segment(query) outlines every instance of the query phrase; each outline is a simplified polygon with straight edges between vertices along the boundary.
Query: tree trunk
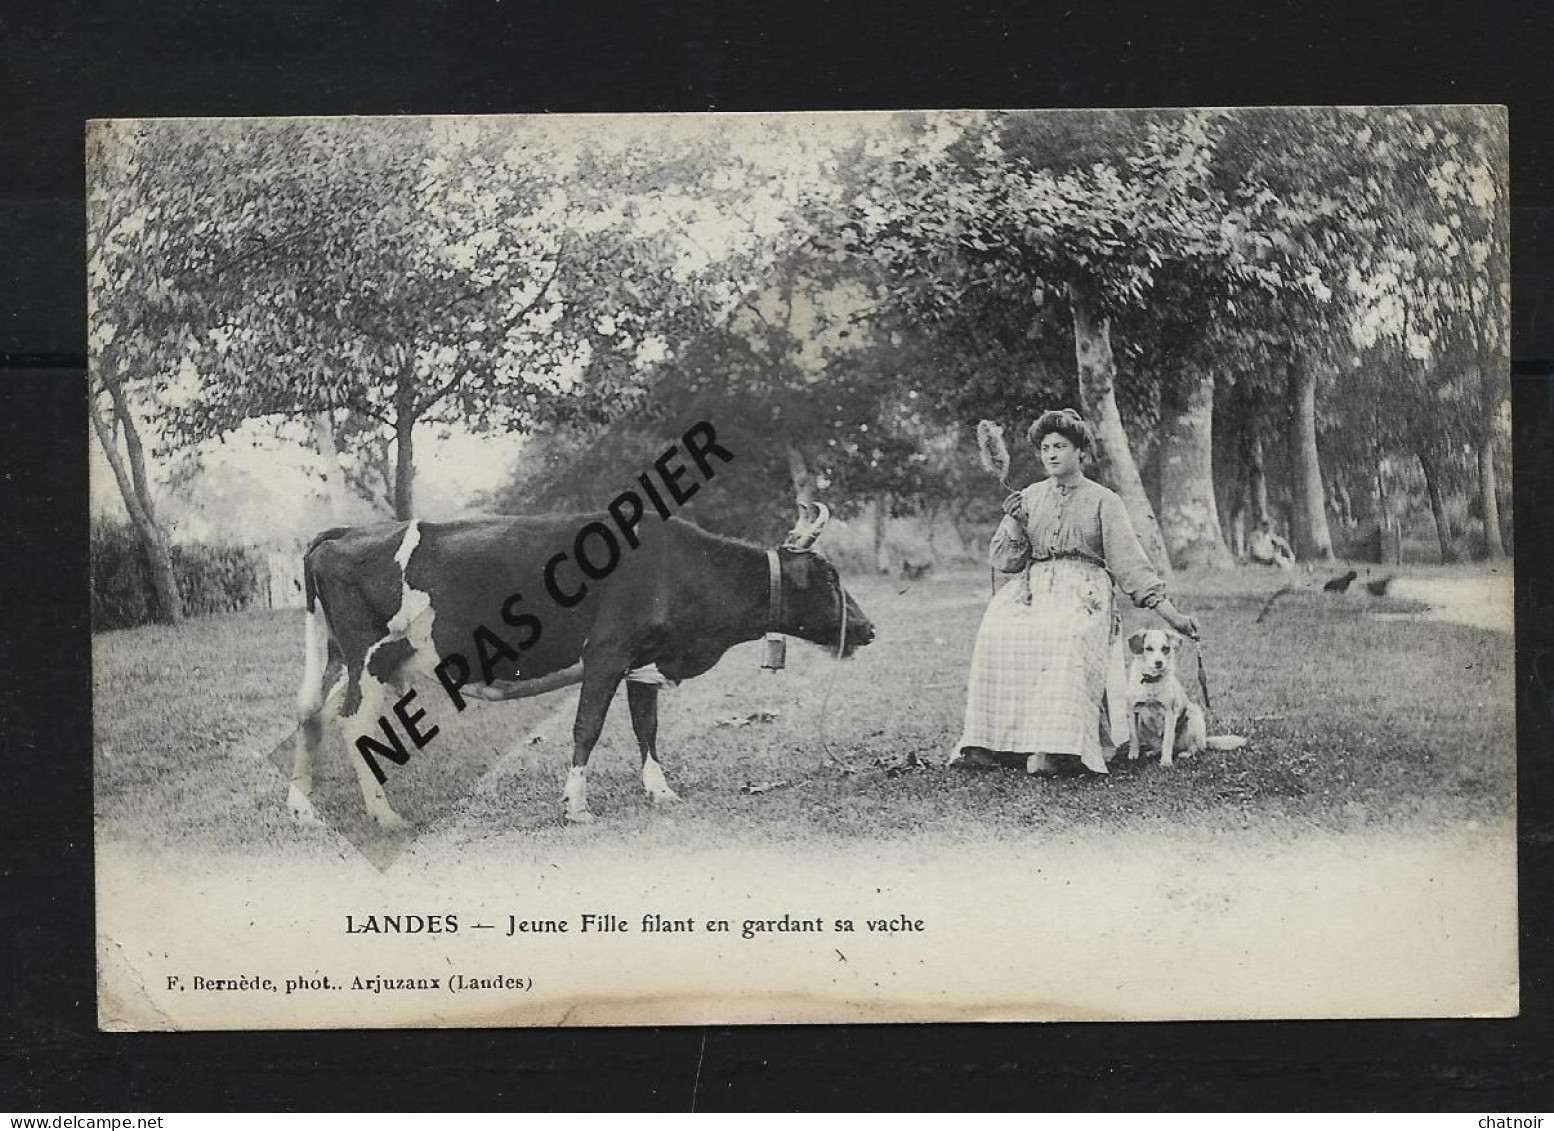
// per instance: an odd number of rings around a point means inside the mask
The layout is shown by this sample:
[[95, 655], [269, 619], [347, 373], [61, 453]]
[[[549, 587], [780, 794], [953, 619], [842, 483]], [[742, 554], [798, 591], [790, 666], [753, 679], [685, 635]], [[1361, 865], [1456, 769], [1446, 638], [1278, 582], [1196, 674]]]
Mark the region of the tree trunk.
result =
[[1254, 467], [1261, 478], [1261, 445], [1256, 443], [1256, 457], [1254, 461], [1254, 445], [1258, 426], [1257, 409], [1245, 386], [1236, 386], [1215, 411], [1213, 476], [1216, 498], [1223, 521], [1222, 534], [1234, 560], [1246, 558], [1248, 533], [1252, 522], [1251, 509], [1254, 494], [1250, 478]]
[[1290, 456], [1292, 507], [1292, 543], [1298, 560], [1331, 562], [1334, 558], [1324, 503], [1324, 493], [1316, 440], [1315, 415], [1316, 375], [1310, 366], [1300, 361], [1290, 361], [1287, 372], [1288, 443]]
[[1424, 477], [1432, 513], [1438, 532], [1438, 538], [1442, 564], [1451, 563], [1457, 559], [1452, 546], [1450, 526], [1440, 485], [1438, 470], [1435, 460], [1421, 451], [1416, 454]]
[[1345, 529], [1352, 531], [1356, 524], [1356, 518], [1352, 496], [1346, 482], [1341, 478], [1334, 481], [1333, 495], [1340, 520]]
[[[1369, 490], [1370, 510], [1366, 537], [1359, 549], [1364, 560], [1386, 563], [1391, 517], [1391, 505], [1386, 486], [1381, 457], [1378, 450], [1374, 455], [1375, 462], [1371, 470]], [[1351, 545], [1351, 556], [1356, 556]]]
[[949, 515], [949, 523], [958, 543], [959, 553], [963, 555], [974, 552], [974, 548], [972, 540], [964, 530], [968, 520], [966, 516], [969, 505], [964, 502], [952, 505]]
[[414, 441], [413, 432], [416, 419], [412, 368], [408, 365], [401, 371], [396, 389], [395, 456], [394, 506], [395, 519], [407, 521], [414, 517]]
[[1262, 435], [1254, 432], [1248, 444], [1247, 453], [1247, 480], [1251, 511], [1251, 520], [1254, 525], [1259, 525], [1270, 518], [1270, 510]]
[[1239, 485], [1230, 507], [1228, 528], [1231, 555], [1238, 560], [1245, 559], [1247, 551], [1247, 491], [1244, 485]]
[[1074, 328], [1079, 384], [1083, 410], [1097, 437], [1097, 458], [1101, 475], [1121, 497], [1144, 550], [1162, 577], [1170, 577], [1171, 566], [1157, 520], [1138, 472], [1115, 399], [1115, 362], [1110, 340], [1109, 319], [1098, 315], [1091, 297], [1072, 284], [1068, 291]]
[[120, 490], [131, 522], [140, 540], [150, 566], [151, 581], [158, 608], [158, 621], [176, 626], [183, 620], [181, 600], [165, 537], [156, 521], [145, 470], [143, 450], [139, 435], [122, 389], [110, 386], [115, 418], [124, 433], [129, 466], [117, 448], [114, 436], [100, 412], [95, 394], [89, 394], [88, 405], [93, 425]]
[[789, 443], [786, 448], [791, 482], [796, 502], [802, 504], [814, 502], [815, 484], [814, 477], [808, 468], [803, 454], [796, 445]]
[[1160, 457], [1161, 526], [1170, 560], [1179, 569], [1226, 567], [1232, 562], [1222, 537], [1213, 479], [1213, 428], [1214, 377], [1207, 371], [1195, 376], [1183, 401], [1162, 406]]
[[1489, 435], [1479, 444], [1478, 455], [1479, 477], [1484, 530], [1483, 557], [1491, 560], [1504, 558], [1505, 554], [1500, 525], [1497, 491], [1497, 476], [1495, 464], [1493, 438]]
[[1498, 425], [1501, 391], [1494, 377], [1496, 360], [1492, 360], [1490, 364], [1477, 366], [1482, 400], [1482, 431], [1478, 447], [1480, 505], [1483, 518], [1483, 557], [1493, 560], [1506, 557], [1500, 524], [1497, 489], [1498, 485], [1494, 454], [1494, 443]]
[[339, 458], [335, 437], [335, 431], [331, 412], [322, 410], [311, 414], [315, 443], [323, 460], [326, 495], [332, 524], [339, 525], [346, 521], [345, 477]]
[[889, 494], [883, 492], [876, 495], [873, 504], [873, 545], [877, 572], [888, 575], [891, 571], [891, 564], [886, 546], [886, 531], [890, 500]]

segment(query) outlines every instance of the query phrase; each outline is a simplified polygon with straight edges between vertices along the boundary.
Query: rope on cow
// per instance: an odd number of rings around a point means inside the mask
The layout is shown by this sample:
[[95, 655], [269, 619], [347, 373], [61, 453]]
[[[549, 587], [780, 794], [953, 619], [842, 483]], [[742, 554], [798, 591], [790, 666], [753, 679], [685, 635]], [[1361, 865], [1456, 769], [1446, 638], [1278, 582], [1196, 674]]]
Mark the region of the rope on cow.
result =
[[[837, 681], [833, 679], [827, 679], [817, 726], [822, 748], [827, 758], [845, 774], [856, 773], [855, 767], [835, 754], [831, 748], [826, 735], [825, 725], [831, 692]], [[846, 640], [847, 619], [846, 592], [839, 589], [838, 597], [839, 615], [838, 641], [835, 659], [838, 663], [844, 657]]]

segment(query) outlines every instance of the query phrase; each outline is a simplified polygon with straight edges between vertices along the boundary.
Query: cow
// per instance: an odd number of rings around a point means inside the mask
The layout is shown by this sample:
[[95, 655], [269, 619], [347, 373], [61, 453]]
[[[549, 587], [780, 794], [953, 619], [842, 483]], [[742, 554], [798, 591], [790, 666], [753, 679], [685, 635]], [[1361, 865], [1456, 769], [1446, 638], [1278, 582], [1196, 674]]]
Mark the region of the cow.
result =
[[368, 814], [384, 829], [405, 825], [385, 797], [383, 760], [402, 763], [408, 754], [381, 741], [396, 717], [418, 746], [429, 740], [399, 692], [412, 680], [435, 680], [460, 712], [468, 699], [499, 700], [527, 697], [581, 682], [570, 767], [563, 794], [564, 817], [573, 822], [591, 822], [585, 768], [622, 680], [640, 753], [642, 785], [653, 804], [677, 800], [663, 773], [656, 747], [658, 689], [707, 672], [733, 645], [780, 632], [833, 650], [839, 659], [872, 641], [875, 631], [830, 562], [812, 548], [830, 515], [823, 504], [808, 504], [782, 546], [772, 550], [707, 532], [677, 516], [620, 529], [625, 539], [611, 538], [611, 513], [472, 518], [448, 522], [406, 521], [327, 530], [312, 541], [304, 558], [306, 669], [296, 702], [299, 725], [288, 802], [297, 816], [311, 816], [312, 765], [324, 726], [325, 676], [332, 649], [345, 664], [340, 715]]

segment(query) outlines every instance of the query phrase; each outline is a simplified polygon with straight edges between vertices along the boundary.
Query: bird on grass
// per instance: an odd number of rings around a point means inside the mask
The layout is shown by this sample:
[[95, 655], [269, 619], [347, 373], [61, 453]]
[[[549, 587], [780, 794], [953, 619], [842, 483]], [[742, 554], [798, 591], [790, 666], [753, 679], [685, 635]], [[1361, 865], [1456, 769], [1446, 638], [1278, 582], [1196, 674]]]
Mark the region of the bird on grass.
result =
[[1325, 592], [1343, 593], [1347, 591], [1351, 583], [1358, 578], [1358, 573], [1351, 569], [1346, 574], [1331, 578], [1322, 586]]

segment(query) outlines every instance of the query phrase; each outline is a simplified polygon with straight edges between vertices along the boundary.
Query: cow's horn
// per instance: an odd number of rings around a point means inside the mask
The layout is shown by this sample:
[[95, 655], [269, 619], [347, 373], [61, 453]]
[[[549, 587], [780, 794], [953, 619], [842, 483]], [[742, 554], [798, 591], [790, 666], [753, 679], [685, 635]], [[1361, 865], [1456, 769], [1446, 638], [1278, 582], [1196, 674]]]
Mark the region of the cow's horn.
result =
[[807, 503], [799, 502], [798, 507], [798, 515], [793, 526], [785, 537], [782, 544], [784, 548], [793, 549], [798, 548], [801, 541], [806, 534], [809, 526], [813, 520]]
[[830, 520], [829, 508], [823, 503], [805, 504], [808, 511], [807, 520], [804, 524], [802, 530], [796, 532], [793, 548], [799, 550], [808, 550], [816, 541]]

